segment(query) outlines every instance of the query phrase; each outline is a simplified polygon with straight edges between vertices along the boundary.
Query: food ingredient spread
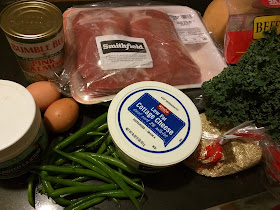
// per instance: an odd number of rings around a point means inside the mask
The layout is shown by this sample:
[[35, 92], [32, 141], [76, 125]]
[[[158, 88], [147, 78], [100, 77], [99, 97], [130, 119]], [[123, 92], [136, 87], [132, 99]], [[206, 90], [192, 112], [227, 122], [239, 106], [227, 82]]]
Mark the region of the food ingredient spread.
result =
[[210, 80], [203, 83], [202, 87], [206, 101], [206, 116], [210, 119], [216, 121], [221, 125], [230, 124], [235, 126], [247, 121], [254, 120], [255, 123], [266, 128], [274, 140], [279, 141], [280, 139], [280, 108], [279, 104], [280, 98], [280, 58], [279, 54], [280, 36], [276, 31], [275, 27], [270, 31], [265, 33], [265, 38], [260, 39], [253, 42], [246, 53], [240, 59], [236, 66], [231, 66], [224, 69], [222, 73]]

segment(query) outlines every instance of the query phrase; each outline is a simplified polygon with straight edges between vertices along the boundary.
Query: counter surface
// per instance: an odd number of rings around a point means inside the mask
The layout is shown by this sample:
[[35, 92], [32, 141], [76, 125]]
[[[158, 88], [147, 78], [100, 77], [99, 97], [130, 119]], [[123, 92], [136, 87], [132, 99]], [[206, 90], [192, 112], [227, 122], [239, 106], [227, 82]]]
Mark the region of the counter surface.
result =
[[[165, 170], [158, 174], [151, 175], [144, 177], [144, 181], [146, 190], [146, 196], [141, 203], [142, 208], [146, 210], [152, 210], [159, 209], [163, 210], [180, 209], [203, 209], [245, 197], [266, 191], [261, 182], [261, 175], [262, 169], [259, 165], [245, 171], [233, 175], [215, 179], [202, 176], [197, 174], [182, 164], [177, 165]], [[0, 205], [2, 210], [9, 209], [9, 210], [18, 209], [33, 209], [28, 205], [27, 197], [26, 176], [11, 180], [0, 180]], [[0, 32], [0, 56], [2, 66], [0, 72], [0, 78], [17, 82], [25, 86], [28, 85], [13, 54], [2, 30]], [[81, 106], [81, 115], [77, 127], [86, 124], [92, 119], [105, 111], [106, 107], [97, 105], [93, 108], [90, 106]], [[206, 0], [188, 0], [182, 1], [176, 0], [164, 1], [166, 2], [188, 6], [198, 10], [202, 15], [207, 5], [212, 1]], [[36, 198], [36, 209], [63, 209], [45, 197], [37, 193]], [[74, 5], [88, 3], [88, 1], [84, 2], [58, 2], [53, 2], [63, 11]], [[100, 209], [118, 209], [117, 205], [109, 200], [99, 205]], [[130, 201], [121, 201], [121, 209], [134, 209]], [[2, 0], [0, 4], [0, 11], [9, 3], [13, 1], [9, 0]]]

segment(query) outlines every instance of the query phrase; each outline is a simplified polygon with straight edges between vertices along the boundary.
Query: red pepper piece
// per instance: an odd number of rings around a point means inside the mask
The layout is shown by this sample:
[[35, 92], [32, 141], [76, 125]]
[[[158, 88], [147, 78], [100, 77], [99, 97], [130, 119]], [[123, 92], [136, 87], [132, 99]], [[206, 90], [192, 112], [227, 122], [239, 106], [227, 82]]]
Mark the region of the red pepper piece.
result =
[[212, 159], [211, 161], [212, 163], [216, 162], [222, 158], [223, 153], [221, 143], [220, 145], [217, 141], [216, 143], [214, 143], [205, 147], [206, 153], [205, 158], [206, 156], [206, 159], [210, 158]]

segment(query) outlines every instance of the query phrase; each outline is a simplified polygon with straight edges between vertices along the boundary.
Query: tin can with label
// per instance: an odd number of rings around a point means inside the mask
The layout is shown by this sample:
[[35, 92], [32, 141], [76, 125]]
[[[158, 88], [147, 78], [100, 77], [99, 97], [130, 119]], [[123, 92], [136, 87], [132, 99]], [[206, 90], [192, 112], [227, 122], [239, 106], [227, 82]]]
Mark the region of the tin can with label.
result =
[[6, 7], [0, 14], [0, 25], [6, 36], [11, 48], [15, 54], [22, 70], [27, 80], [33, 82], [44, 80], [55, 80], [63, 70], [64, 58], [64, 44], [63, 21], [62, 12], [54, 5], [46, 1], [39, 1], [18, 1]]

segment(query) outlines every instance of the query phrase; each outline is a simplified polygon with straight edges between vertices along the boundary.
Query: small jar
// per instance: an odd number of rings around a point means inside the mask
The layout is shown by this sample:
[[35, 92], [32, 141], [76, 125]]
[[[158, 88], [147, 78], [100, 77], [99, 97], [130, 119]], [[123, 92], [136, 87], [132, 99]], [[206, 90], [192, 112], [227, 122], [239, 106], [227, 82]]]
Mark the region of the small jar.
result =
[[35, 163], [46, 149], [48, 145], [47, 133], [44, 127], [41, 117], [41, 113], [32, 96], [24, 86], [14, 82], [6, 80], [0, 80], [0, 158], [0, 179], [7, 179], [16, 177], [22, 175], [30, 170], [33, 163]]

